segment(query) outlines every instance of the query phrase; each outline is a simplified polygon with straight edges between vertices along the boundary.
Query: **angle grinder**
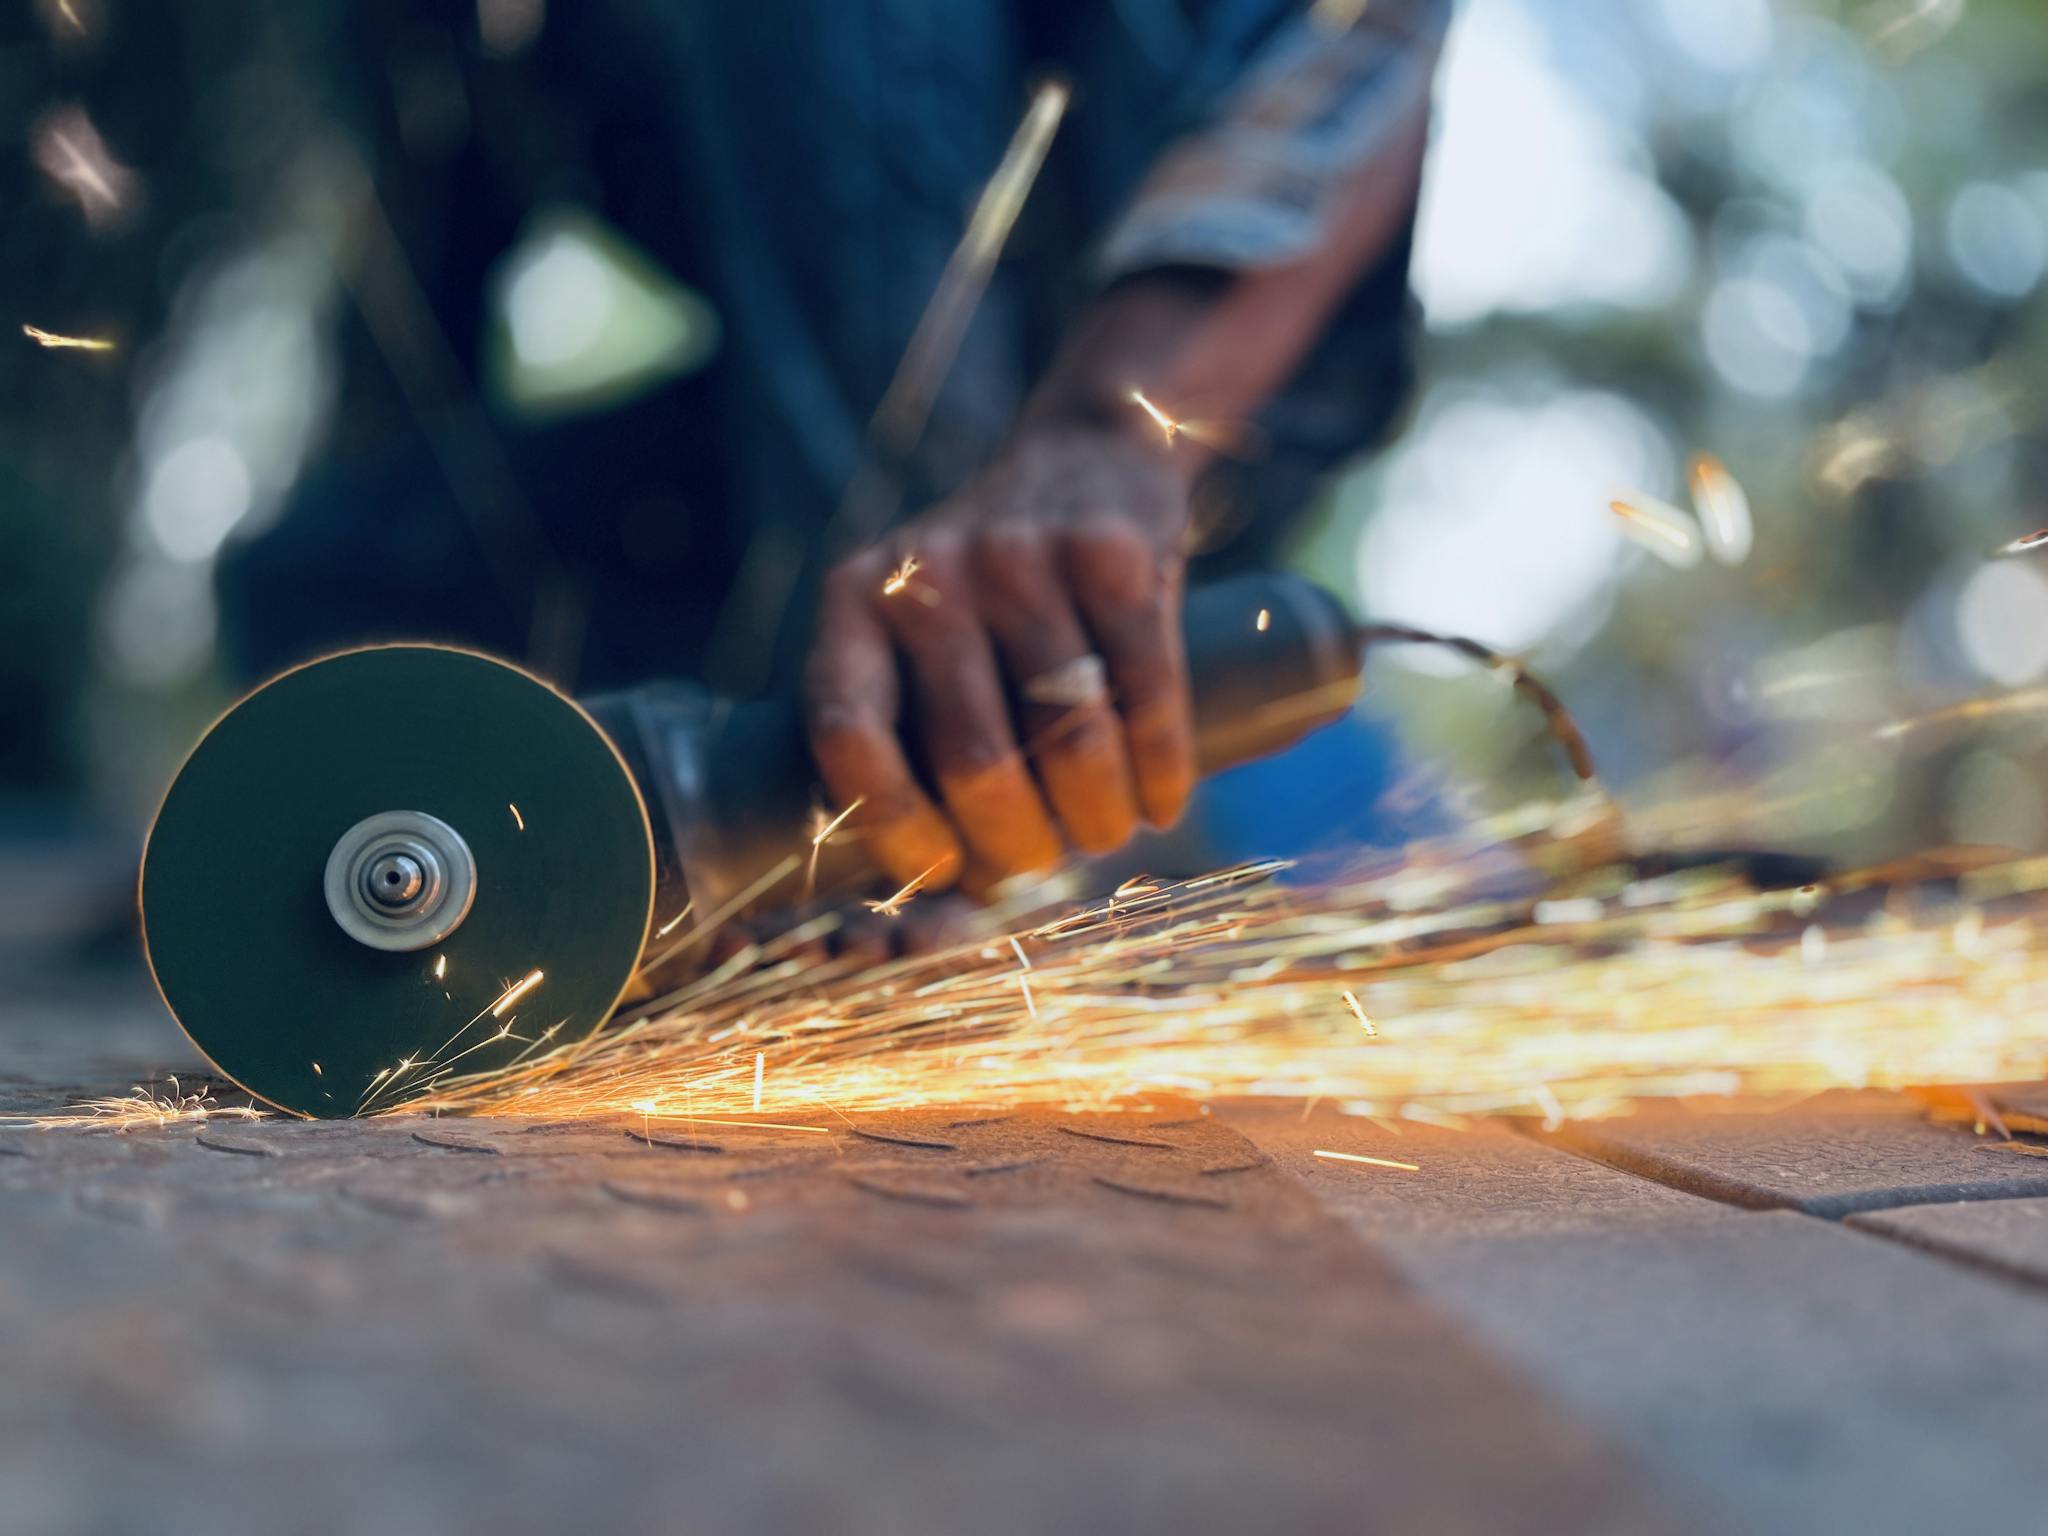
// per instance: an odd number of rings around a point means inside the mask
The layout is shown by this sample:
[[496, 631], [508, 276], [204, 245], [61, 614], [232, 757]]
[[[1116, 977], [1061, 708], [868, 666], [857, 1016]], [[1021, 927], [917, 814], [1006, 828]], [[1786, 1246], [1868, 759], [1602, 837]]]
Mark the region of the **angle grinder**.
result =
[[[439, 645], [388, 645], [342, 653], [286, 671], [231, 708], [197, 744], [167, 792], [147, 840], [140, 891], [145, 946], [156, 984], [179, 1024], [219, 1071], [262, 1101], [303, 1116], [346, 1116], [408, 1097], [445, 1073], [483, 1071], [588, 1035], [612, 1014], [641, 965], [660, 913], [773, 909], [872, 879], [857, 838], [812, 850], [812, 826], [824, 801], [794, 697], [728, 702], [684, 682], [657, 682], [581, 705], [504, 660]], [[1192, 593], [1184, 613], [1200, 770], [1208, 774], [1277, 751], [1349, 710], [1359, 688], [1361, 631], [1327, 591], [1291, 575], [1258, 573]]]

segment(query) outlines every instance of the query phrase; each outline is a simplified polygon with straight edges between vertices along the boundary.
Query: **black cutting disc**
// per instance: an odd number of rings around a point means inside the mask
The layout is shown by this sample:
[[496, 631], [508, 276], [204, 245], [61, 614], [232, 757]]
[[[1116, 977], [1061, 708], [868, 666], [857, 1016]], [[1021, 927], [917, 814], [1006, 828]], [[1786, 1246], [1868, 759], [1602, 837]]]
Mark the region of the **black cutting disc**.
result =
[[[140, 886], [145, 943], [158, 988], [183, 1029], [222, 1074], [275, 1107], [312, 1116], [345, 1116], [402, 1103], [444, 1075], [502, 1067], [517, 1057], [586, 1036], [609, 1016], [636, 969], [650, 920], [654, 874], [648, 819], [637, 789], [609, 740], [576, 704], [514, 666], [469, 652], [430, 646], [391, 646], [340, 654], [285, 673], [240, 702], [200, 741], [169, 790], [150, 833]], [[457, 927], [426, 947], [394, 952], [351, 937], [329, 906], [324, 873], [338, 841], [368, 818], [391, 812], [424, 813], [456, 832], [474, 859], [475, 894]], [[504, 1002], [535, 971], [541, 977]]]

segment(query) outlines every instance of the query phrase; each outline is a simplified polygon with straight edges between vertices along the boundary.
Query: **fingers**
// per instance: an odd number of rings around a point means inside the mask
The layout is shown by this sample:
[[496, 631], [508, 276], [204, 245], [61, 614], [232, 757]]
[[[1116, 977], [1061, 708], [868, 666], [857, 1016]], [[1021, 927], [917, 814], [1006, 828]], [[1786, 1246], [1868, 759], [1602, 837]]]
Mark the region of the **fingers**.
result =
[[838, 567], [825, 581], [816, 636], [807, 662], [805, 682], [806, 720], [811, 748], [828, 793], [841, 808], [862, 802], [861, 821], [874, 857], [888, 874], [903, 884], [924, 875], [926, 886], [943, 887], [958, 877], [962, 851], [952, 829], [914, 778], [898, 738], [899, 701], [895, 658], [888, 633], [872, 605], [886, 574], [878, 559], [865, 556]]
[[1170, 826], [1182, 812], [1195, 781], [1192, 711], [1180, 619], [1181, 566], [1177, 559], [1164, 560], [1137, 528], [1119, 519], [1101, 518], [1076, 525], [1065, 536], [1062, 553], [1067, 581], [1108, 668], [1119, 702], [1139, 804], [1147, 820], [1156, 827]]
[[951, 539], [927, 538], [921, 548], [919, 579], [936, 600], [916, 601], [909, 592], [881, 596], [881, 610], [908, 664], [916, 694], [915, 714], [927, 762], [953, 820], [977, 861], [996, 877], [1051, 867], [1059, 861], [1063, 847], [1015, 736], [992, 645], [981, 618], [960, 546]]
[[[1069, 841], [1085, 853], [1104, 853], [1121, 846], [1135, 830], [1138, 812], [1122, 722], [1107, 697], [1099, 702], [1066, 706], [1020, 701], [1018, 714], [1024, 749]], [[1046, 541], [1030, 531], [992, 530], [977, 542], [972, 560], [980, 610], [1017, 689], [1089, 654], [1094, 647], [1064, 588]]]

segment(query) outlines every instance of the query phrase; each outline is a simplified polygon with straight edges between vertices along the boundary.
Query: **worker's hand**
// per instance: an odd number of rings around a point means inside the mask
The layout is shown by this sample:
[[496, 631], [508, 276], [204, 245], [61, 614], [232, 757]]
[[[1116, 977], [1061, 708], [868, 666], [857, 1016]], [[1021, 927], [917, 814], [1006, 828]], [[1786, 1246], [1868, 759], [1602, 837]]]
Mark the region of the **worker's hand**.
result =
[[810, 743], [829, 792], [841, 808], [862, 802], [857, 819], [878, 862], [899, 882], [945, 887], [970, 869], [979, 882], [1053, 865], [1066, 845], [1096, 853], [1122, 845], [1141, 817], [1158, 827], [1175, 821], [1195, 777], [1190, 705], [1180, 624], [1188, 490], [1167, 445], [1109, 429], [1062, 426], [1029, 429], [962, 491], [829, 572], [805, 682]]

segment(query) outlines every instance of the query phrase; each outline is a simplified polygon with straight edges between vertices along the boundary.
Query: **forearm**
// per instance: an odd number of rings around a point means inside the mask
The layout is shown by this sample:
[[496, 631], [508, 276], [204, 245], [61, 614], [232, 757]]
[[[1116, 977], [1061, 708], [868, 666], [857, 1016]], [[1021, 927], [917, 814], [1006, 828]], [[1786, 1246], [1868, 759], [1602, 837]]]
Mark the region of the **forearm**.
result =
[[[1344, 297], [1399, 239], [1414, 216], [1428, 122], [1427, 95], [1418, 97], [1390, 128], [1377, 153], [1332, 190], [1316, 245], [1292, 259], [1235, 271], [1181, 266], [1137, 274], [1114, 285], [1078, 317], [1020, 418], [1020, 431], [1087, 425], [1125, 431], [1163, 443], [1163, 434], [1130, 399], [1137, 388], [1173, 418], [1248, 419], [1290, 378]], [[1181, 438], [1173, 444], [1176, 469], [1191, 477], [1207, 455], [1199, 443]]]

